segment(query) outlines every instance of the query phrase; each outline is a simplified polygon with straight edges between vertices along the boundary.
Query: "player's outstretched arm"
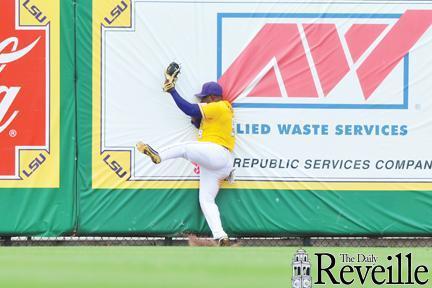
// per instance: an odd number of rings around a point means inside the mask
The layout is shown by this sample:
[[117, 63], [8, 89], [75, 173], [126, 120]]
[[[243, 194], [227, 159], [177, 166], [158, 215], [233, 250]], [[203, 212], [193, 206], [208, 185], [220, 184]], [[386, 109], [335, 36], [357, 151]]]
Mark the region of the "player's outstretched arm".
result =
[[179, 108], [181, 110], [187, 115], [197, 118], [202, 118], [201, 110], [200, 109], [197, 103], [190, 103], [181, 97], [179, 93], [177, 92], [175, 88], [174, 88], [169, 91], [171, 95], [176, 104]]

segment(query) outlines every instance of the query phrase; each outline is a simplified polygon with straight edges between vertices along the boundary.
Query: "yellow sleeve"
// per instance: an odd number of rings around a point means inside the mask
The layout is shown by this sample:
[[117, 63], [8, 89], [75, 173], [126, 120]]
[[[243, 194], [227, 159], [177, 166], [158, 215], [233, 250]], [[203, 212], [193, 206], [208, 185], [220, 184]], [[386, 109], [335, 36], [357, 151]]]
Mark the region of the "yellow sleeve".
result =
[[219, 102], [214, 102], [206, 104], [204, 103], [199, 104], [199, 105], [203, 118], [208, 119], [212, 119], [218, 117], [223, 113], [226, 106], [226, 104], [222, 101], [217, 101]]

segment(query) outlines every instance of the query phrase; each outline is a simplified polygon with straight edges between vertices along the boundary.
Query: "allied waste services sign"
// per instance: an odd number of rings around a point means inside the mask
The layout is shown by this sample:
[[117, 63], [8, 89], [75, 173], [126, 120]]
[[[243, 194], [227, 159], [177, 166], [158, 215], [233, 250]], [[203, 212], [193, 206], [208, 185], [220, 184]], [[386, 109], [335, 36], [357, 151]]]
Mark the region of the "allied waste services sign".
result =
[[[191, 101], [196, 101], [192, 95], [199, 90], [203, 82], [217, 79], [224, 89], [224, 97], [232, 103], [235, 110], [235, 123], [233, 128], [237, 138], [234, 165], [237, 182], [224, 187], [237, 188], [339, 190], [400, 190], [413, 189], [426, 190], [431, 188], [432, 152], [429, 146], [432, 139], [431, 111], [432, 69], [432, 5], [421, 2], [361, 2], [333, 1], [328, 3], [292, 1], [288, 3], [279, 3], [226, 1], [218, 3], [202, 1], [113, 1], [94, 1], [93, 54], [93, 186], [103, 188], [132, 188], [197, 187], [198, 169], [193, 163], [179, 160], [155, 166], [135, 151], [135, 142], [143, 140], [157, 149], [172, 144], [196, 139], [197, 131], [189, 124], [190, 120], [179, 112], [170, 98], [161, 91], [164, 68], [172, 59], [182, 64], [182, 73], [177, 84], [178, 92]], [[176, 13], [174, 25], [167, 25], [165, 14], [168, 8]], [[195, 12], [200, 10], [200, 25], [196, 25]]]

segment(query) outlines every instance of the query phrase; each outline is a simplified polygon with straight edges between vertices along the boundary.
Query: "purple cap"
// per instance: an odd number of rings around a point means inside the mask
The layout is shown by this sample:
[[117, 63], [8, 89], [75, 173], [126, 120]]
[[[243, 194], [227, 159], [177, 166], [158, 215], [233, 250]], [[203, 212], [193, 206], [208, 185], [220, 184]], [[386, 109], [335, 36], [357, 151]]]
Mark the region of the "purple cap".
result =
[[222, 96], [222, 88], [218, 83], [214, 82], [206, 82], [208, 83], [204, 83], [202, 87], [202, 91], [199, 93], [194, 95], [201, 98], [211, 95]]

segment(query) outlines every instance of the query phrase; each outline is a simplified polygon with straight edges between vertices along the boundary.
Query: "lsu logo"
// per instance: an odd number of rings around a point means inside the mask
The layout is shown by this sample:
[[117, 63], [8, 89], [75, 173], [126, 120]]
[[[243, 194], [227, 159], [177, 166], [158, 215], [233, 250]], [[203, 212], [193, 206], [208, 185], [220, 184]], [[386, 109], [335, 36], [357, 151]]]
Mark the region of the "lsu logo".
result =
[[[432, 22], [432, 10], [408, 10], [401, 14], [342, 14], [338, 13], [318, 14], [311, 13], [263, 14], [219, 13], [218, 18], [218, 75], [227, 97], [236, 107], [305, 108], [324, 108], [407, 109], [409, 71], [409, 56], [411, 51], [428, 30]], [[254, 27], [258, 31], [252, 39], [244, 40], [241, 35], [249, 34], [237, 27], [239, 18], [247, 18], [248, 23], [256, 23]], [[245, 47], [236, 55], [229, 55], [229, 51], [239, 49], [236, 47]], [[232, 29], [239, 29], [236, 37], [232, 37]], [[430, 58], [429, 52], [422, 56]]]
[[45, 149], [48, 145], [47, 124], [47, 107], [48, 103], [47, 96], [47, 64], [46, 31], [40, 28], [20, 27], [16, 12], [18, 1], [8, 0], [1, 2], [0, 17], [1, 26], [0, 33], [0, 179], [18, 178], [19, 150], [41, 148]]

